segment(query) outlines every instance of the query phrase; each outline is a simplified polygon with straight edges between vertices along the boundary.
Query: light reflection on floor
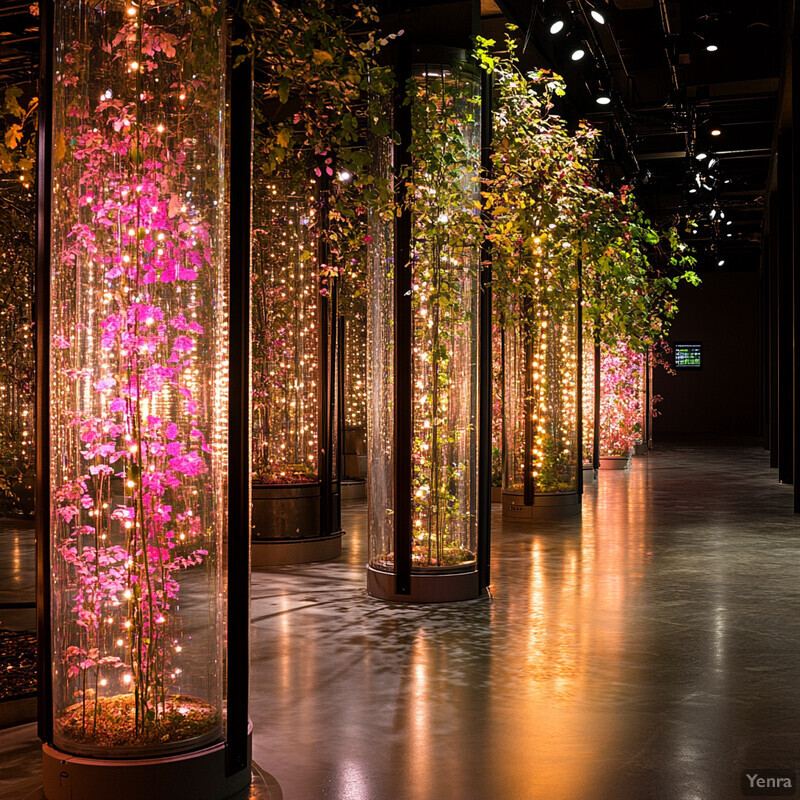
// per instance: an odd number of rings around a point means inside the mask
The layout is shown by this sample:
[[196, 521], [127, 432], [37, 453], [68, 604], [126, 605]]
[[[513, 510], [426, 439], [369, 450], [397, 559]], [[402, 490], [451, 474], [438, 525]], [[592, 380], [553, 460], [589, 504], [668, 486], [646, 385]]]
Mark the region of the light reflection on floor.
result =
[[[356, 503], [345, 508], [345, 553], [337, 562], [281, 568], [253, 575], [252, 710], [255, 760], [276, 778], [288, 800], [735, 800], [742, 768], [800, 766], [800, 700], [796, 688], [800, 667], [800, 536], [800, 520], [791, 513], [791, 489], [778, 485], [760, 448], [664, 448], [635, 460], [631, 472], [609, 472], [587, 490], [582, 517], [538, 527], [494, 519], [492, 598], [451, 606], [405, 607], [373, 600], [364, 594], [365, 510]], [[13, 752], [16, 775], [36, 746], [14, 750], [8, 736], [0, 738], [0, 797], [16, 800], [3, 759]], [[8, 555], [0, 556], [0, 575], [9, 568]]]

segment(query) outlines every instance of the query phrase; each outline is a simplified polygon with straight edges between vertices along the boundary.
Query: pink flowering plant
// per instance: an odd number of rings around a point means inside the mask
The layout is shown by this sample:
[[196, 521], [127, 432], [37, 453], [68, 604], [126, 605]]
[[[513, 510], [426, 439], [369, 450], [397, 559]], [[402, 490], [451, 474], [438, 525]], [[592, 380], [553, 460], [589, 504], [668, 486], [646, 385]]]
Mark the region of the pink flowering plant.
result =
[[601, 351], [600, 441], [601, 456], [627, 456], [637, 441], [641, 441], [644, 416], [641, 387], [644, 377], [645, 357], [624, 343], [619, 343], [614, 347], [603, 347]]
[[[62, 695], [57, 697], [56, 730], [86, 744], [140, 744], [205, 733], [219, 723], [218, 708], [182, 697], [184, 625], [180, 611], [183, 575], [205, 576], [213, 593], [216, 548], [221, 524], [216, 507], [225, 430], [219, 423], [226, 377], [225, 337], [218, 321], [227, 299], [223, 256], [221, 161], [223, 145], [219, 34], [211, 16], [198, 14], [192, 4], [162, 5], [146, 0], [137, 5], [116, 2], [108, 9], [77, 10], [67, 3], [56, 29], [68, 44], [58, 59], [56, 76], [51, 344], [53, 433], [51, 458], [55, 638]], [[90, 29], [91, 43], [81, 39], [81, 21]], [[209, 675], [218, 655], [207, 652]]]

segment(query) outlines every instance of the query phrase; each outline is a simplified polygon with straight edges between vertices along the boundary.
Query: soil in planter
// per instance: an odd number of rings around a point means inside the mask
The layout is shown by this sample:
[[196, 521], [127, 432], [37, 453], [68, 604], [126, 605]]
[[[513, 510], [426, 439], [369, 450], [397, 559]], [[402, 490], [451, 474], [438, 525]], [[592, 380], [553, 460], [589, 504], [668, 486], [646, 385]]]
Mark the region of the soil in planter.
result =
[[[427, 547], [420, 547], [414, 546], [412, 553], [412, 566], [421, 568], [436, 567], [465, 567], [475, 562], [475, 553], [460, 547], [445, 548], [440, 561], [433, 555], [429, 562]], [[379, 565], [393, 569], [394, 565], [394, 553], [387, 554], [376, 559]]]
[[35, 695], [37, 686], [36, 673], [37, 646], [35, 633], [0, 630], [0, 701], [17, 697]]
[[80, 703], [68, 707], [56, 722], [58, 733], [72, 741], [104, 747], [133, 747], [164, 742], [178, 741], [198, 737], [213, 731], [220, 721], [218, 710], [207, 703], [196, 698], [182, 695], [171, 695], [167, 697], [166, 710], [160, 712], [157, 719], [148, 723], [143, 730], [136, 731], [133, 694], [123, 694], [112, 697], [99, 699], [96, 714], [94, 699], [87, 699], [84, 719], [84, 705]]

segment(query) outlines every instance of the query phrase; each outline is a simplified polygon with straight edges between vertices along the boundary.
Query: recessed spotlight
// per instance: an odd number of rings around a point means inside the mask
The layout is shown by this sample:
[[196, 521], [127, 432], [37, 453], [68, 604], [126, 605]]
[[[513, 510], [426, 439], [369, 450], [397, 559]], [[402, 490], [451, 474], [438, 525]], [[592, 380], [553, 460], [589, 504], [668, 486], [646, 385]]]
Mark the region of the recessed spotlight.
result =
[[563, 19], [555, 19], [551, 21], [549, 28], [549, 33], [554, 36], [560, 33], [564, 30], [566, 24]]
[[715, 128], [710, 131], [710, 135], [716, 137], [721, 135], [722, 131], [717, 128]]
[[718, 46], [715, 44], [708, 44], [705, 49], [709, 52], [714, 52], [718, 51]]
[[570, 55], [571, 61], [576, 62], [581, 60], [585, 57], [586, 53], [583, 45], [577, 45], [571, 50]]
[[718, 262], [718, 266], [724, 266], [725, 262], [725, 260], [724, 259], [720, 259]]
[[607, 105], [611, 103], [611, 99], [606, 93], [602, 93], [596, 97], [596, 103], [600, 105]]

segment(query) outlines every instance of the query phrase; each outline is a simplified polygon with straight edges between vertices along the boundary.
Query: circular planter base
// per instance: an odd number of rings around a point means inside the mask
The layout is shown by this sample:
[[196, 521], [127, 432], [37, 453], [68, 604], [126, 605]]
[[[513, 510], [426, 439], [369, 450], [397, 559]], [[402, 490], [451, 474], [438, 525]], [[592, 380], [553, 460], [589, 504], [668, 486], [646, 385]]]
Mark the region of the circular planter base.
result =
[[616, 456], [600, 457], [600, 468], [604, 470], [624, 470], [630, 468], [631, 460], [630, 454], [627, 456]]
[[367, 495], [366, 488], [366, 480], [362, 479], [356, 480], [343, 479], [340, 483], [340, 495], [342, 500], [360, 500], [365, 499]]
[[481, 596], [477, 570], [467, 572], [438, 574], [426, 574], [412, 573], [410, 595], [395, 594], [395, 574], [374, 569], [367, 565], [367, 591], [372, 597], [403, 603], [432, 603], [455, 602], [475, 599]]
[[299, 539], [273, 540], [253, 540], [251, 546], [251, 562], [253, 568], [277, 566], [330, 560], [339, 557], [342, 551], [342, 538], [345, 532], [340, 530], [328, 536]]
[[[160, 758], [116, 760], [79, 757], [63, 752], [48, 744], [43, 745], [43, 787], [46, 800], [93, 800], [113, 795], [114, 800], [140, 800], [144, 796], [150, 800], [173, 800], [179, 796], [197, 800], [226, 800], [245, 790], [251, 782], [250, 755], [248, 751], [248, 767], [230, 775], [226, 775], [226, 746], [221, 742], [194, 752]], [[248, 750], [252, 745], [249, 737]]]
[[520, 519], [536, 521], [540, 520], [545, 521], [580, 515], [581, 511], [581, 497], [577, 493], [563, 494], [535, 494], [534, 505], [528, 506], [524, 505], [522, 492], [504, 490], [502, 496], [503, 507], [502, 512], [503, 518], [512, 519]]
[[254, 485], [252, 491], [252, 564], [253, 568], [330, 560], [341, 555], [340, 503], [338, 493], [331, 494], [330, 526], [336, 530], [326, 535], [321, 535], [321, 485], [317, 483], [292, 485]]

